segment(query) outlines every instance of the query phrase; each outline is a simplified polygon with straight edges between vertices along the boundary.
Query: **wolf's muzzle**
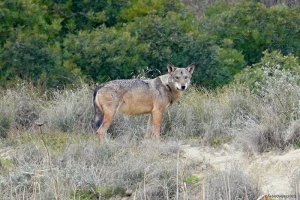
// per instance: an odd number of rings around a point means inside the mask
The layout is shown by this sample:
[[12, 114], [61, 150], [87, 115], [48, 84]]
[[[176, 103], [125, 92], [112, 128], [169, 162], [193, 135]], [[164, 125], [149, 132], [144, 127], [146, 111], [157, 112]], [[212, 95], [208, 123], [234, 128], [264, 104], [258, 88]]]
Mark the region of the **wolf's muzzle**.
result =
[[180, 87], [177, 87], [178, 90], [183, 91], [187, 88], [186, 87], [185, 85], [181, 85]]

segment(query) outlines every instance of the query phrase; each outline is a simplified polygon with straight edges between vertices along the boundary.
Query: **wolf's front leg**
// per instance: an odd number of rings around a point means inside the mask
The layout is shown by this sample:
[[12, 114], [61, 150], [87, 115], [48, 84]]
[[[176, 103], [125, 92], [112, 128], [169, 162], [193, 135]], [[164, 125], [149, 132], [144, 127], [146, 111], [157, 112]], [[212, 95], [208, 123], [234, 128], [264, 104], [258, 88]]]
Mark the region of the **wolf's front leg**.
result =
[[160, 129], [162, 121], [163, 115], [161, 111], [159, 110], [152, 112], [153, 129], [153, 138], [156, 140], [158, 140], [160, 136]]
[[152, 137], [153, 133], [153, 122], [152, 118], [153, 118], [152, 114], [150, 114], [149, 119], [147, 125], [147, 129], [146, 134], [144, 138], [148, 140], [149, 139]]

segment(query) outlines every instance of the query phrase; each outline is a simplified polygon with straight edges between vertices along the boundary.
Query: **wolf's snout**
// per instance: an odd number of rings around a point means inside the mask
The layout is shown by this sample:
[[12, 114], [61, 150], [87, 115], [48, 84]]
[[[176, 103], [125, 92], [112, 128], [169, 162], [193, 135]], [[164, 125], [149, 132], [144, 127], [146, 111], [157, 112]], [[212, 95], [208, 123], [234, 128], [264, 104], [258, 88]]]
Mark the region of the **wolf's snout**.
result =
[[177, 89], [181, 91], [184, 91], [186, 89], [186, 85], [180, 85], [182, 86], [177, 86]]

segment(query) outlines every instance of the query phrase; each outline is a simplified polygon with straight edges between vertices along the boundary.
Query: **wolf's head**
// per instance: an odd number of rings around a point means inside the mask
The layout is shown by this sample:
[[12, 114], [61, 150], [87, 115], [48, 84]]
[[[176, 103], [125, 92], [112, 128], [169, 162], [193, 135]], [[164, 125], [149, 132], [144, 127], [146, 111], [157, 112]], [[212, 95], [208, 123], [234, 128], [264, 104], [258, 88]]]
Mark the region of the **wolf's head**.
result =
[[173, 86], [173, 88], [179, 90], [179, 91], [183, 91], [186, 90], [190, 83], [190, 80], [195, 67], [195, 65], [194, 64], [190, 64], [188, 67], [184, 68], [179, 68], [175, 67], [172, 63], [168, 63], [167, 67], [169, 75], [170, 75], [169, 82], [169, 84]]

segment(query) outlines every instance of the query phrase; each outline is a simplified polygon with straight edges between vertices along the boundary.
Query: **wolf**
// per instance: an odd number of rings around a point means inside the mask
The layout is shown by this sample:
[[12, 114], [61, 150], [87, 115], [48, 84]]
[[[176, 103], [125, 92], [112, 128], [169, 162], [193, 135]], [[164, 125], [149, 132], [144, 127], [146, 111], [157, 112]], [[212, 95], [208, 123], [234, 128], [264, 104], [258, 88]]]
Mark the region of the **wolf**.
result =
[[168, 73], [157, 77], [153, 79], [148, 79], [144, 80], [138, 79], [123, 79], [110, 81], [95, 88], [93, 96], [93, 100], [95, 112], [95, 118], [94, 127], [99, 138], [100, 143], [101, 142], [113, 120], [117, 112], [130, 115], [150, 114], [147, 132], [145, 136], [146, 139], [150, 138], [157, 140], [159, 139], [161, 122], [162, 124], [163, 113], [167, 108], [172, 103], [182, 96], [183, 92], [188, 88], [195, 66], [193, 63], [185, 68], [177, 68], [172, 63], [168, 63], [167, 66]]

